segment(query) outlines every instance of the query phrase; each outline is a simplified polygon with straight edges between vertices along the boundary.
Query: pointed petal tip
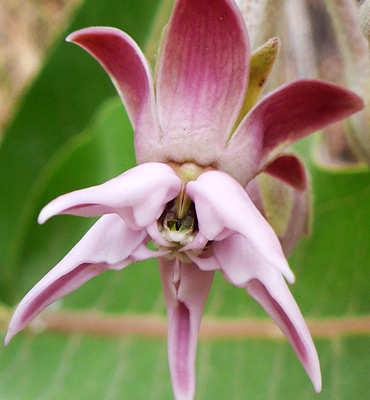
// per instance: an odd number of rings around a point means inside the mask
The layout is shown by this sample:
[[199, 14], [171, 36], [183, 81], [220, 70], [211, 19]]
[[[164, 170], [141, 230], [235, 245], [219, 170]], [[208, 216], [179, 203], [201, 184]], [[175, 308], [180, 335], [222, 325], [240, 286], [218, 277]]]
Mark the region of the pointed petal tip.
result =
[[[68, 35], [65, 40], [67, 42], [78, 44], [78, 38], [84, 34], [85, 33], [90, 33], [90, 31], [92, 31], [96, 30], [97, 27], [90, 27], [88, 28], [84, 28], [73, 32]], [[116, 29], [114, 28], [109, 28], [112, 29]], [[102, 28], [97, 28], [100, 29]]]
[[321, 374], [320, 363], [316, 349], [315, 348], [313, 353], [311, 350], [311, 355], [308, 360], [304, 361], [305, 360], [300, 359], [301, 363], [307, 374], [311, 382], [316, 393], [320, 393], [322, 389], [322, 378]]
[[8, 332], [4, 340], [4, 345], [7, 346], [10, 341], [12, 337], [9, 333], [10, 332]]
[[74, 33], [72, 33], [68, 35], [65, 39], [66, 42], [73, 42], [73, 37]]
[[49, 206], [54, 203], [54, 199], [53, 201], [44, 206], [41, 210], [38, 216], [37, 220], [38, 224], [42, 225], [52, 217], [58, 214], [58, 212], [53, 212], [52, 207]]
[[316, 379], [312, 379], [312, 381], [314, 388], [316, 392], [316, 393], [320, 393], [322, 390], [322, 384], [321, 373], [319, 369], [319, 373]]
[[42, 225], [43, 224], [50, 218], [46, 215], [45, 208], [46, 207], [44, 207], [39, 214], [38, 218], [37, 219], [38, 224]]
[[176, 393], [175, 398], [175, 400], [194, 400], [194, 394], [192, 393]]
[[363, 98], [354, 92], [347, 90], [348, 94], [348, 96], [350, 99], [350, 104], [348, 108], [347, 115], [343, 118], [347, 118], [354, 114], [363, 110], [365, 106], [365, 102]]
[[6, 335], [4, 339], [4, 345], [7, 346], [12, 339], [21, 329], [18, 329], [14, 324], [12, 319], [9, 324], [8, 329]]
[[336, 95], [339, 100], [339, 107], [343, 108], [342, 112], [342, 116], [337, 119], [339, 120], [348, 117], [354, 113], [359, 111], [365, 107], [365, 103], [363, 98], [355, 92], [351, 90], [328, 81], [319, 80], [317, 79], [302, 78], [282, 86], [287, 87], [296, 85], [304, 89], [310, 86], [320, 90], [324, 95], [326, 95], [325, 91], [329, 93], [329, 95]]
[[309, 377], [316, 393], [320, 393], [322, 389], [322, 379], [321, 372], [320, 363], [317, 352], [316, 351], [316, 355], [313, 359], [311, 365], [310, 372], [308, 369], [306, 370]]
[[304, 367], [309, 378], [310, 379], [316, 393], [320, 393], [322, 389], [322, 379], [320, 365], [318, 357], [317, 357], [312, 361], [311, 366], [304, 366]]
[[295, 276], [292, 270], [290, 268], [286, 271], [285, 276], [287, 280], [290, 284], [294, 284], [296, 280]]
[[92, 29], [91, 27], [89, 28], [84, 28], [73, 32], [68, 35], [65, 40], [67, 42], [74, 43], [78, 44], [78, 38], [81, 34], [82, 33], [91, 29]]

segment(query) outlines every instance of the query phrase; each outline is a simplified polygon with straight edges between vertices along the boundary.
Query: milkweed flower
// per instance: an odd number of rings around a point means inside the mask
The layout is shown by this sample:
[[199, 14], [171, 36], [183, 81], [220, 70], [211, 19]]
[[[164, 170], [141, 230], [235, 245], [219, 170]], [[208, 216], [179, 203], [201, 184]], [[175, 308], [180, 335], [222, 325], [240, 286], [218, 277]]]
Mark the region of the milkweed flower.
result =
[[[245, 290], [258, 301], [286, 335], [317, 391], [322, 388], [318, 357], [309, 331], [284, 279], [292, 283], [294, 278], [277, 235], [249, 197], [245, 188], [261, 172], [267, 173], [303, 193], [307, 188], [306, 176], [298, 157], [281, 151], [289, 144], [329, 124], [346, 117], [362, 108], [362, 100], [352, 92], [328, 83], [311, 80], [299, 80], [281, 87], [247, 110], [249, 66], [251, 57], [247, 30], [239, 10], [233, 0], [177, 0], [162, 42], [154, 82], [147, 62], [140, 49], [128, 35], [114, 28], [94, 27], [80, 30], [70, 35], [67, 40], [76, 43], [93, 55], [107, 71], [118, 91], [134, 128], [136, 157], [139, 165], [100, 185], [66, 194], [49, 203], [39, 214], [40, 224], [56, 214], [70, 214], [87, 217], [102, 216], [81, 240], [22, 300], [13, 315], [5, 341], [9, 340], [50, 304], [74, 290], [90, 279], [107, 270], [121, 270], [131, 263], [157, 256], [168, 316], [168, 354], [173, 390], [177, 400], [193, 399], [195, 387], [195, 356], [200, 322], [215, 271], [219, 269], [230, 283]], [[147, 243], [152, 242], [158, 251], [149, 250]]]

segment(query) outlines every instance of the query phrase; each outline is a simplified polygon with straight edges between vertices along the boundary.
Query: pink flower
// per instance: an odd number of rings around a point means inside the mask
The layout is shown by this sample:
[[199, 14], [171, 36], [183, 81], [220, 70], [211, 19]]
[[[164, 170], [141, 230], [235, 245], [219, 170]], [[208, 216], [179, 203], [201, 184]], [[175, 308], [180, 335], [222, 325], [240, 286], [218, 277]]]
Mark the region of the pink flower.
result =
[[[63, 195], [50, 203], [39, 213], [40, 224], [56, 214], [70, 214], [88, 217], [103, 215], [73, 249], [21, 301], [12, 318], [6, 338], [6, 343], [51, 303], [81, 286], [85, 282], [106, 270], [120, 270], [133, 262], [159, 256], [159, 267], [168, 313], [168, 353], [173, 389], [177, 400], [193, 399], [195, 384], [194, 367], [199, 325], [215, 271], [220, 269], [229, 282], [248, 291], [275, 321], [289, 340], [317, 391], [321, 389], [320, 367], [316, 351], [308, 329], [283, 277], [291, 283], [295, 280], [277, 236], [243, 189], [258, 174], [263, 171], [286, 182], [303, 194], [306, 188], [304, 169], [297, 158], [280, 153], [283, 147], [325, 126], [348, 116], [364, 107], [362, 100], [353, 93], [328, 83], [310, 80], [295, 81], [272, 92], [252, 108], [244, 118], [240, 116], [248, 85], [250, 48], [246, 27], [234, 0], [177, 0], [161, 47], [155, 83], [143, 54], [131, 38], [117, 29], [96, 27], [81, 30], [70, 35], [68, 39], [84, 48], [98, 60], [109, 74], [121, 97], [135, 130], [135, 147], [138, 166], [101, 185]], [[150, 251], [146, 246], [151, 239], [159, 251]], [[237, 119], [242, 122], [235, 128]]]

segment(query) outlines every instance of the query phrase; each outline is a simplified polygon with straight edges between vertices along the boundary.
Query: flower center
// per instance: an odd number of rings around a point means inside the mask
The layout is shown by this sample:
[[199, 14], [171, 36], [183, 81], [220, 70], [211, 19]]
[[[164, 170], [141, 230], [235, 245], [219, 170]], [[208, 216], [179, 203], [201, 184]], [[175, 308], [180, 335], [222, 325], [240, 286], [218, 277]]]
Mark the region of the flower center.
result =
[[195, 205], [186, 193], [186, 186], [189, 181], [196, 180], [202, 173], [214, 169], [211, 167], [203, 167], [190, 162], [180, 164], [173, 162], [169, 162], [168, 164], [174, 171], [181, 181], [181, 190], [179, 194], [175, 199], [168, 203], [163, 213], [157, 222], [158, 228], [161, 234], [165, 240], [173, 244], [175, 246], [170, 246], [171, 254], [166, 256], [167, 258], [175, 256], [182, 258], [182, 262], [191, 262], [186, 255], [181, 252], [181, 248], [187, 245], [194, 239], [198, 232], [198, 222], [195, 209]]
[[184, 197], [180, 196], [169, 203], [167, 205], [159, 221], [159, 229], [162, 235], [166, 240], [183, 246], [191, 242], [195, 236], [198, 230], [198, 226], [194, 204], [186, 195]]

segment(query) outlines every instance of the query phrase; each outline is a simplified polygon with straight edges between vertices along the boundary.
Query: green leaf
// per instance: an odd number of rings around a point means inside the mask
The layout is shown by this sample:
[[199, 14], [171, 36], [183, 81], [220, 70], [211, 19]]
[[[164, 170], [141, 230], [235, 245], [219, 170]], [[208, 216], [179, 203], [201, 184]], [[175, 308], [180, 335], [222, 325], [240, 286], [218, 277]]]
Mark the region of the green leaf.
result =
[[[35, 399], [55, 400], [74, 399], [98, 400], [105, 399], [149, 399], [165, 400], [173, 398], [168, 370], [165, 340], [159, 340], [129, 337], [123, 338], [101, 338], [77, 335], [68, 337], [59, 334], [44, 334], [34, 335], [20, 334], [6, 349], [0, 348], [0, 366], [2, 373], [0, 381], [0, 395], [2, 399], [26, 400]], [[249, 398], [255, 400], [275, 399], [294, 400], [298, 398], [304, 400], [365, 399], [368, 392], [367, 366], [370, 340], [359, 337], [317, 341], [323, 372], [323, 392], [317, 396], [288, 344], [284, 342], [250, 339], [235, 341], [200, 341], [198, 348], [196, 399], [238, 400]]]

